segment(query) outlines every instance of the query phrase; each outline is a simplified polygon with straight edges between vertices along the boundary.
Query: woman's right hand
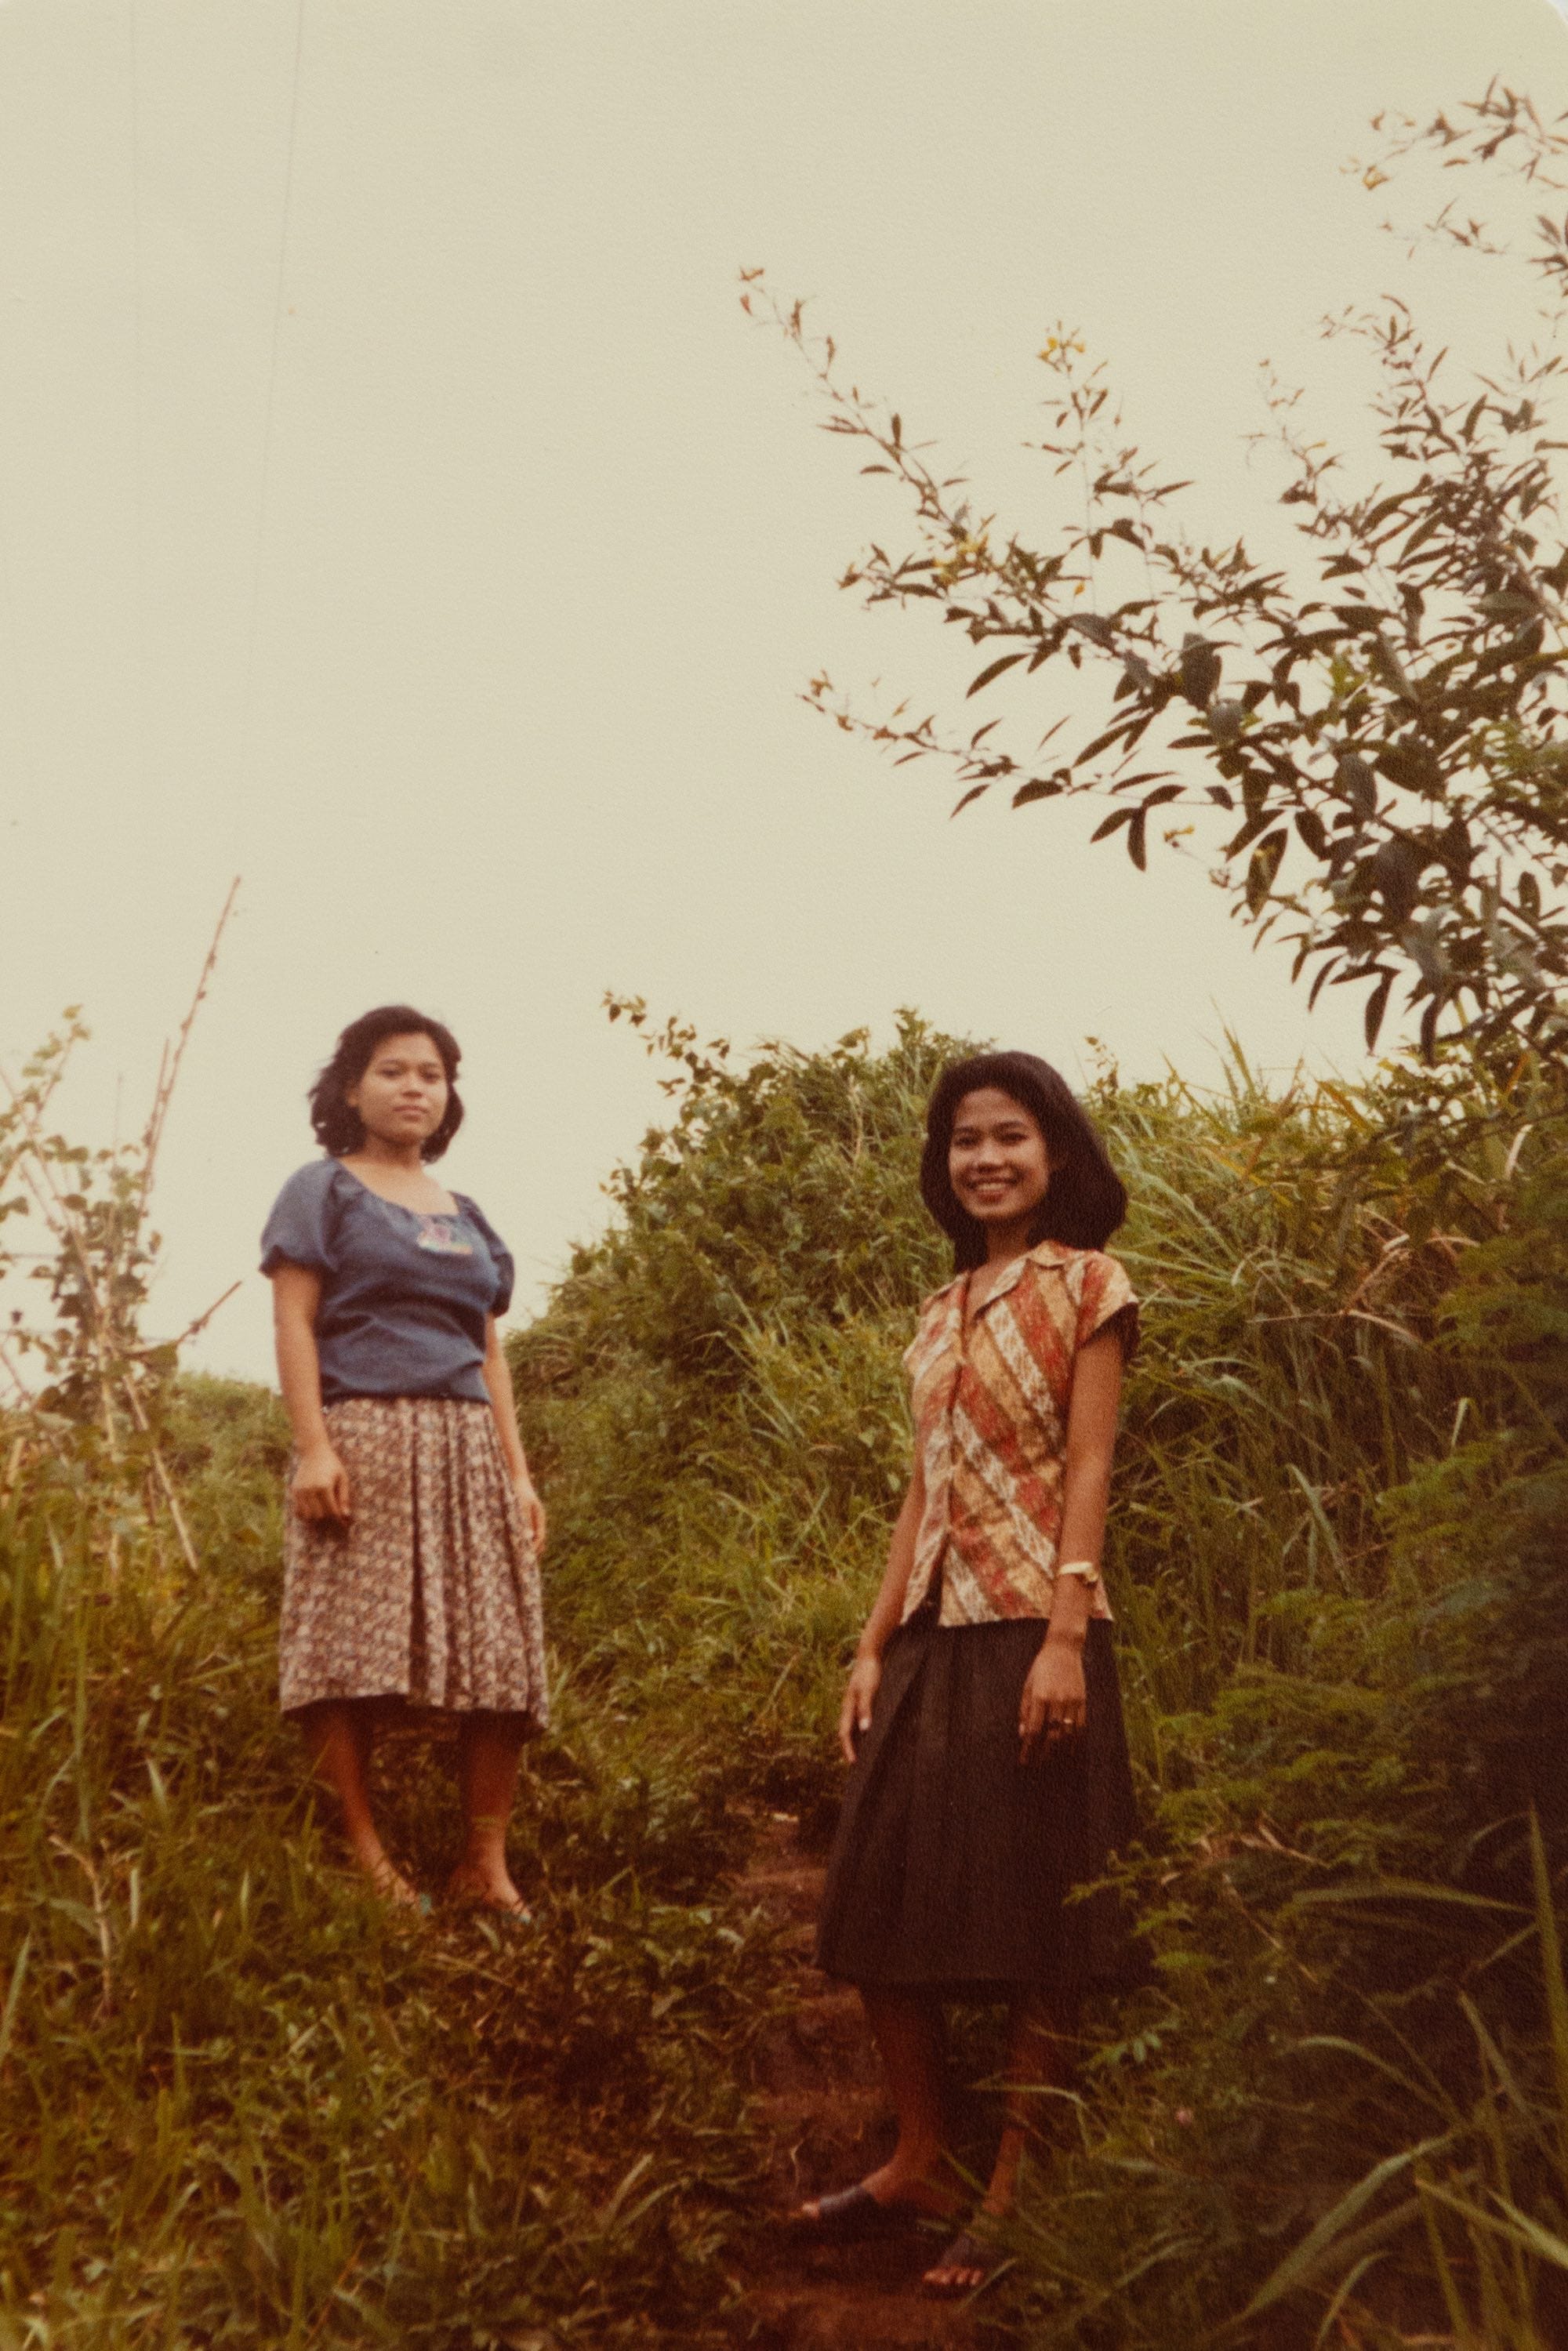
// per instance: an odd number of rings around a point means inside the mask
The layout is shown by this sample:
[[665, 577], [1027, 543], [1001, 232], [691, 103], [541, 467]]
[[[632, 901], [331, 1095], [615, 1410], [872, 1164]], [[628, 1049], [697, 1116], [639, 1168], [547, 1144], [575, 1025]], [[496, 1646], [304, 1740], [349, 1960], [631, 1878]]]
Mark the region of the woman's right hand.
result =
[[839, 1729], [841, 1748], [846, 1761], [852, 1764], [856, 1759], [856, 1740], [870, 1729], [875, 1698], [882, 1675], [881, 1661], [873, 1655], [857, 1653], [849, 1676], [841, 1711]]
[[329, 1520], [348, 1523], [352, 1515], [349, 1479], [342, 1461], [329, 1445], [310, 1448], [300, 1455], [290, 1489], [292, 1506], [299, 1519], [309, 1523]]

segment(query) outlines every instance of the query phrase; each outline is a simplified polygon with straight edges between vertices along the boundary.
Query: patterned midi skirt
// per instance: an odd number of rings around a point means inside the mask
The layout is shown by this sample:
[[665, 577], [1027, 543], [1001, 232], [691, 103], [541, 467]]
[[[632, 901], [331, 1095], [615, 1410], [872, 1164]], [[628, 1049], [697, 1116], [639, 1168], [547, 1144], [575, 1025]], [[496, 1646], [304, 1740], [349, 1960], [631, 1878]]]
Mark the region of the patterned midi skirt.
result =
[[549, 1720], [538, 1566], [487, 1403], [443, 1397], [350, 1398], [325, 1406], [326, 1427], [350, 1481], [351, 1521], [304, 1521], [287, 1511], [280, 1641], [280, 1704], [287, 1713], [326, 1699], [382, 1698], [419, 1708], [526, 1714], [540, 1728]]

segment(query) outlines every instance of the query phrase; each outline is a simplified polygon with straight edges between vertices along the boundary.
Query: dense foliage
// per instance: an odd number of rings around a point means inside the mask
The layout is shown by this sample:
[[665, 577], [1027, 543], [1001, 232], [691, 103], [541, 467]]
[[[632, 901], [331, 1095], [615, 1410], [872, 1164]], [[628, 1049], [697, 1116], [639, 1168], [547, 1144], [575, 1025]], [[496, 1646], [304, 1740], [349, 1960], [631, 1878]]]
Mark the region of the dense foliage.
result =
[[[1563, 1591], [1568, 1182], [1552, 1081], [1516, 1071], [1510, 1093], [1455, 1057], [1432, 1076], [1390, 1070], [1365, 1093], [1302, 1083], [1274, 1099], [1239, 1065], [1220, 1099], [1102, 1077], [1094, 1097], [1135, 1204], [1120, 1246], [1146, 1300], [1146, 1343], [1128, 1390], [1111, 1572], [1151, 1850], [1136, 1874], [1161, 1962], [1159, 1989], [1096, 2025], [1078, 2137], [1020, 2223], [1019, 2304], [1042, 2342], [1194, 2345], [1258, 2294], [1292, 2342], [1312, 2342], [1328, 2295], [1352, 2278], [1346, 2321], [1375, 2341], [1376, 2311], [1430, 2310], [1433, 2255], [1420, 2223], [1446, 2230], [1461, 2299], [1493, 2240], [1455, 2209], [1506, 2185], [1560, 2231], [1563, 2187], [1540, 2149], [1556, 2147], [1527, 1813], [1538, 1808], [1556, 1865], [1568, 1820], [1557, 1724], [1568, 1697]], [[526, 1429], [549, 1474], [557, 1525], [556, 1604], [584, 1702], [639, 1718], [650, 1755], [680, 1756], [686, 1785], [789, 1801], [819, 1835], [831, 1819], [839, 1771], [830, 1733], [845, 1654], [873, 1583], [907, 1453], [897, 1362], [918, 1298], [946, 1269], [914, 1187], [921, 1102], [950, 1044], [907, 1017], [886, 1055], [854, 1036], [816, 1058], [775, 1048], [742, 1073], [686, 1040], [676, 1117], [616, 1183], [622, 1215], [512, 1349]], [[1528, 2345], [1540, 2278], [1521, 2270], [1498, 2344]]]
[[[738, 2056], [774, 1989], [767, 1944], [725, 1894], [711, 1821], [647, 1782], [605, 1726], [564, 1698], [559, 1732], [530, 1761], [513, 1848], [535, 1915], [518, 1928], [446, 1910], [412, 1924], [363, 1893], [307, 1794], [297, 1739], [275, 1710], [278, 1504], [287, 1437], [275, 1397], [238, 1384], [187, 1379], [174, 1392], [166, 1436], [203, 1565], [191, 1579], [176, 1547], [123, 1544], [120, 1575], [110, 1580], [84, 1494], [9, 1431], [0, 1444], [0, 2341], [7, 2349], [165, 2345], [526, 2346], [717, 2343], [734, 2210], [752, 2168]], [[442, 1751], [421, 1771], [394, 1742], [378, 1770], [393, 1847], [421, 1883], [438, 1887], [461, 1840], [456, 1788]]]
[[[386, 1914], [343, 1875], [272, 1702], [281, 1419], [261, 1391], [191, 1380], [172, 1390], [162, 1438], [200, 1571], [157, 1513], [127, 1520], [111, 1554], [78, 1461], [10, 1429], [0, 1449], [0, 2345], [717, 2344], [728, 2335], [764, 2156], [746, 2106], [751, 2049], [792, 1968], [728, 1889], [758, 1807], [789, 1808], [820, 1844], [840, 1786], [831, 1733], [844, 1657], [874, 1583], [908, 1455], [899, 1355], [919, 1296], [947, 1270], [914, 1186], [921, 1103], [952, 1043], [906, 1015], [887, 1051], [855, 1035], [815, 1056], [772, 1047], [745, 1069], [675, 1029], [671, 1122], [612, 1182], [617, 1213], [511, 1348], [523, 1423], [549, 1499], [558, 1729], [531, 1753], [515, 1851], [535, 1919], [517, 1933], [442, 1912], [417, 1925]], [[1552, 1080], [1522, 1066], [1504, 1089], [1452, 1054], [1433, 1072], [1389, 1070], [1363, 1092], [1305, 1083], [1272, 1095], [1238, 1065], [1219, 1098], [1101, 1076], [1092, 1092], [1135, 1204], [1121, 1246], [1146, 1301], [1146, 1340], [1128, 1392], [1110, 1571], [1149, 1847], [1130, 1864], [1159, 1964], [1156, 1988], [1092, 2021], [1080, 2106], [1030, 2185], [1006, 2290], [1023, 2341], [1183, 2351], [1256, 2304], [1242, 2341], [1393, 2343], [1393, 2325], [1534, 2351], [1563, 2332], [1551, 2283], [1568, 2256], [1568, 2008], [1552, 1934], [1566, 1838], [1568, 1178]], [[381, 1780], [396, 1851], [426, 1886], [438, 1884], [459, 1826], [444, 1761], [416, 1774], [392, 1747]], [[958, 2043], [972, 2073], [995, 2062], [983, 2018]]]

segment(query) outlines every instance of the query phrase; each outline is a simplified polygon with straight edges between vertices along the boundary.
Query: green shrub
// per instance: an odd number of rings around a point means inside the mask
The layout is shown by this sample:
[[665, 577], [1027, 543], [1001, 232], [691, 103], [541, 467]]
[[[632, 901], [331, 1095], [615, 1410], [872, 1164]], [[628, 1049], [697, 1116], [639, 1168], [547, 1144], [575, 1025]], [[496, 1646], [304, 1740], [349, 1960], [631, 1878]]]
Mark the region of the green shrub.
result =
[[[1019, 2219], [1018, 2305], [1040, 2341], [1195, 2346], [1249, 2301], [1294, 2246], [1324, 2232], [1267, 2305], [1282, 2341], [1312, 2342], [1326, 2300], [1372, 2252], [1385, 2312], [1427, 2292], [1431, 2270], [1406, 2150], [1436, 2134], [1462, 2169], [1482, 2126], [1472, 1999], [1521, 2088], [1506, 2125], [1523, 2147], [1550, 2081], [1531, 1947], [1526, 1805], [1560, 1844], [1568, 1662], [1563, 1601], [1565, 1206], [1561, 1120], [1547, 1075], [1501, 1085], [1454, 1057], [1431, 1072], [1393, 1068], [1364, 1092], [1303, 1082], [1271, 1095], [1237, 1059], [1219, 1096], [1101, 1076], [1093, 1100], [1134, 1199], [1120, 1250], [1145, 1297], [1145, 1343], [1127, 1386], [1109, 1567], [1149, 1850], [1130, 1866], [1160, 1961], [1158, 1988], [1094, 2023], [1078, 2142]], [[948, 1270], [914, 1187], [922, 1107], [936, 1069], [958, 1046], [906, 1019], [887, 1056], [854, 1038], [813, 1061], [770, 1048], [744, 1074], [689, 1054], [676, 1119], [616, 1181], [621, 1217], [512, 1350], [524, 1428], [550, 1471], [556, 1604], [583, 1710], [607, 1708], [696, 1783], [716, 1754], [728, 1795], [796, 1804], [821, 1832], [840, 1779], [831, 1733], [843, 1664], [874, 1584], [908, 1458], [898, 1358], [921, 1296]]]
[[[190, 1576], [150, 1511], [108, 1545], [72, 1464], [0, 1448], [0, 2345], [491, 2343], [508, 2326], [548, 2325], [562, 2343], [716, 2343], [758, 2151], [740, 2085], [789, 1964], [727, 1889], [758, 1805], [790, 1806], [824, 1835], [841, 1780], [832, 1732], [844, 1662], [877, 1578], [908, 1455], [900, 1356], [921, 1298], [948, 1270], [914, 1186], [922, 1105], [955, 1045], [907, 1016], [885, 1054], [856, 1036], [818, 1057], [771, 1047], [744, 1071], [688, 1050], [671, 1123], [618, 1177], [612, 1230], [576, 1256], [545, 1314], [509, 1342], [522, 1421], [549, 1497], [557, 1726], [530, 1750], [515, 1845], [535, 1925], [389, 1918], [334, 1863], [272, 1694], [283, 1424], [274, 1399], [235, 1383], [184, 1381], [169, 1395], [163, 1437], [202, 1562]], [[1546, 2238], [1564, 2235], [1564, 2107], [1541, 1903], [1563, 1859], [1568, 1209], [1561, 1119], [1547, 1079], [1521, 1072], [1505, 1088], [1454, 1061], [1430, 1074], [1392, 1069], [1364, 1092], [1302, 1084], [1273, 1096], [1239, 1064], [1219, 1097], [1101, 1077], [1094, 1102], [1134, 1197], [1121, 1247], [1145, 1300], [1145, 1344], [1127, 1387], [1110, 1572], [1148, 1845], [1125, 1865], [1159, 1962], [1155, 1988], [1091, 2021], [1081, 2096], [1018, 2214], [1012, 2305], [1025, 2341], [1189, 2351], [1253, 2307], [1233, 2339], [1308, 2346], [1333, 2304], [1365, 2345], [1462, 2318], [1500, 2351], [1560, 2334]], [[455, 1855], [460, 1813], [442, 1749], [417, 1772], [389, 1742], [379, 1772], [393, 1847], [430, 1883]], [[995, 2063], [987, 2032], [967, 2026], [956, 2045], [971, 2071]]]

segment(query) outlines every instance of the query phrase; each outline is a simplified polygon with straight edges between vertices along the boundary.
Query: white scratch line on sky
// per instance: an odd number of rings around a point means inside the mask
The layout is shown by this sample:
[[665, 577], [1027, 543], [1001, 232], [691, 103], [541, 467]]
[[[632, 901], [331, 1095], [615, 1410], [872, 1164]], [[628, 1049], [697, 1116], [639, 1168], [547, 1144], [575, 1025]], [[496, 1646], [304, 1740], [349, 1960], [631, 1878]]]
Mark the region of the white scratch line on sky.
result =
[[1568, 0], [1548, 0], [1548, 5], [1552, 6], [1563, 21], [1568, 25]]

